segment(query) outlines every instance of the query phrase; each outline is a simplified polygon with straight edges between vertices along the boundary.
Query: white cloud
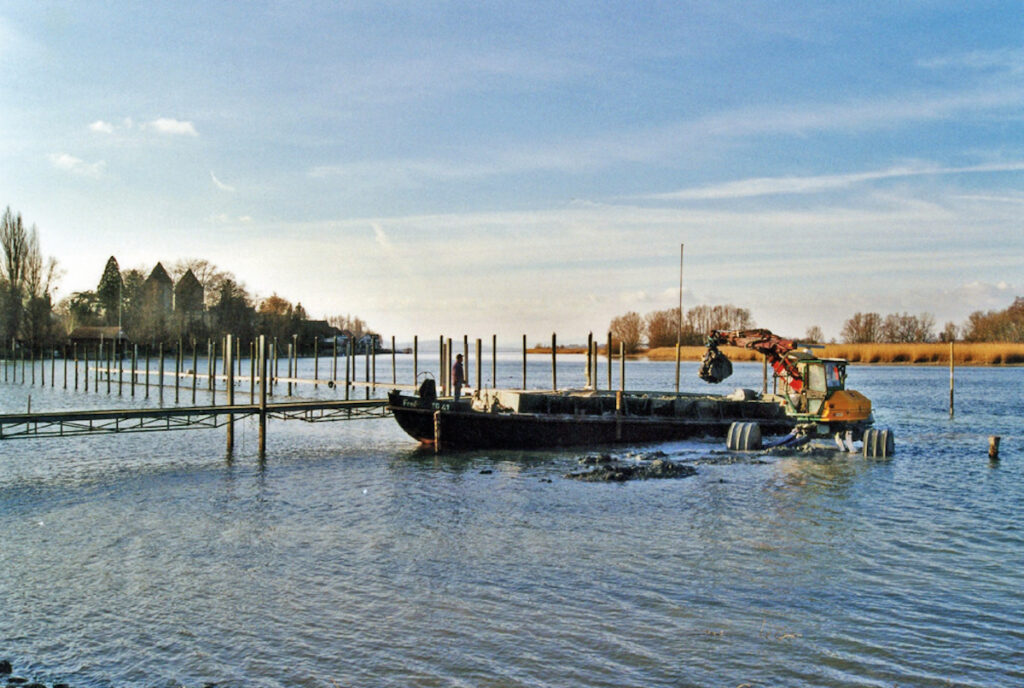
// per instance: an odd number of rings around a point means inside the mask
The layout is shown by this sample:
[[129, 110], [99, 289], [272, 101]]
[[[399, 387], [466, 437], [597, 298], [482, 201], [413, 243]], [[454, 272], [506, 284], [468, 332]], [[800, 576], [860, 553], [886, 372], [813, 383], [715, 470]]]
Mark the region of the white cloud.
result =
[[211, 178], [216, 187], [224, 191], [233, 192], [235, 191], [235, 187], [226, 184], [219, 180], [211, 169], [210, 174]]
[[772, 177], [754, 178], [660, 194], [647, 195], [643, 198], [662, 200], [710, 200], [744, 198], [771, 195], [816, 193], [822, 191], [848, 187], [861, 182], [885, 179], [933, 175], [948, 175], [1024, 171], [1024, 161], [959, 167], [937, 167], [933, 166], [899, 167], [869, 172], [834, 175]]
[[393, 247], [389, 238], [386, 234], [382, 225], [375, 222], [370, 224], [373, 229], [376, 243], [385, 250], [391, 251]]
[[150, 129], [162, 134], [175, 135], [199, 136], [192, 122], [179, 120], [171, 118], [158, 118], [145, 125], [145, 128]]
[[50, 159], [55, 168], [78, 175], [88, 177], [97, 178], [101, 176], [105, 167], [105, 161], [100, 161], [93, 163], [88, 163], [79, 158], [66, 153], [51, 154]]
[[114, 131], [114, 125], [108, 122], [101, 120], [97, 120], [89, 125], [89, 129], [94, 132], [108, 134], [112, 134]]

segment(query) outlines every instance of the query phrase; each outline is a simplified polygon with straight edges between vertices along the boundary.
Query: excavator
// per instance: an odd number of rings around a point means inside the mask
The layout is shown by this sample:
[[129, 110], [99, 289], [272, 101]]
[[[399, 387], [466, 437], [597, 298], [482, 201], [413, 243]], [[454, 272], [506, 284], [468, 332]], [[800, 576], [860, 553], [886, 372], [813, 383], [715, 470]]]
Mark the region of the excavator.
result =
[[781, 404], [796, 424], [797, 432], [803, 437], [833, 435], [840, 449], [854, 452], [853, 441], [864, 441], [864, 456], [891, 456], [893, 452], [892, 431], [872, 429], [873, 419], [870, 400], [857, 391], [846, 388], [846, 360], [816, 357], [812, 354], [809, 345], [780, 337], [765, 329], [714, 330], [707, 337], [707, 350], [702, 359], [698, 376], [710, 383], [720, 383], [732, 374], [732, 364], [719, 347], [728, 345], [750, 349], [761, 353], [774, 371], [772, 392], [765, 391], [764, 399]]

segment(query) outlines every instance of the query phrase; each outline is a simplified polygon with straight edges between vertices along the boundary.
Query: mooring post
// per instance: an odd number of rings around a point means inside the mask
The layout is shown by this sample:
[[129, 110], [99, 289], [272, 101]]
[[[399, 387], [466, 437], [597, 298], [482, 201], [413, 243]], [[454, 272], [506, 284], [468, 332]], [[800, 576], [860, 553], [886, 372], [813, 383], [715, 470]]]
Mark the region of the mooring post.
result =
[[949, 371], [950, 375], [949, 398], [949, 416], [951, 420], [954, 416], [954, 342], [952, 339], [949, 343]]
[[160, 405], [162, 406], [164, 393], [164, 379], [165, 359], [163, 342], [160, 342], [158, 347], [159, 357], [158, 395]]
[[396, 356], [396, 344], [395, 337], [393, 334], [391, 337], [391, 357], [393, 378], [392, 383], [393, 385], [397, 385]]
[[286, 396], [291, 397], [292, 395], [293, 360], [294, 347], [293, 342], [288, 342], [287, 359], [288, 359], [287, 366], [287, 372], [288, 380], [286, 390]]
[[55, 351], [52, 347], [48, 347], [50, 353], [51, 369], [50, 382], [51, 380], [51, 388], [55, 387]]
[[256, 345], [255, 340], [250, 340], [250, 404], [255, 403], [255, 391], [256, 369]]
[[680, 393], [680, 380], [681, 358], [681, 342], [677, 341], [675, 353], [676, 364], [675, 369], [675, 391], [677, 395]]
[[609, 330], [607, 334], [606, 352], [607, 362], [607, 386], [609, 390], [613, 390], [613, 347], [612, 334]]
[[145, 398], [148, 399], [150, 391], [150, 371], [152, 354], [151, 345], [147, 345], [146, 350], [146, 358], [145, 381]]
[[331, 379], [336, 388], [338, 380], [337, 372], [338, 352], [337, 353], [338, 345], [338, 339], [337, 334], [333, 334], [332, 359], [332, 370]]
[[[87, 345], [83, 347], [84, 351], [84, 392], [88, 393], [89, 389], [89, 350]], [[77, 361], [76, 363], [76, 378], [77, 376]], [[76, 386], [77, 389], [77, 383]]]
[[454, 395], [454, 386], [452, 376], [452, 370], [454, 358], [454, 346], [452, 338], [447, 338], [445, 374], [447, 382], [446, 385], [447, 394]]
[[[225, 370], [227, 373], [226, 390], [227, 398], [227, 403], [229, 407], [234, 405], [234, 370], [233, 361], [234, 351], [232, 335], [228, 334], [225, 339], [224, 353], [225, 359]], [[229, 458], [233, 455], [234, 436], [234, 419], [233, 414], [228, 414], [226, 428], [226, 451]]]
[[196, 403], [197, 383], [198, 355], [198, 350], [197, 341], [194, 337], [192, 340], [192, 369], [191, 402], [194, 407]]
[[413, 346], [413, 373], [414, 377], [413, 382], [413, 386], [415, 389], [418, 385], [418, 335], [414, 335]]
[[616, 440], [621, 440], [622, 434], [621, 424], [622, 420], [623, 404], [623, 392], [621, 389], [616, 392], [615, 401], [616, 399], [616, 409], [615, 413], [616, 423]]
[[314, 388], [317, 389], [318, 387], [318, 380], [319, 358], [319, 336], [314, 336]]
[[491, 384], [492, 389], [496, 389], [496, 378], [497, 364], [496, 360], [497, 354], [497, 335], [492, 333], [492, 386]]
[[118, 352], [117, 358], [118, 360], [118, 396], [122, 396], [123, 392], [123, 343], [122, 346], [122, 350]]
[[551, 339], [552, 372], [552, 389], [557, 392], [557, 338], [554, 332]]
[[522, 340], [522, 388], [525, 392], [527, 388], [527, 335], [523, 333]]
[[620, 341], [619, 351], [620, 355], [620, 389], [624, 391], [625, 387], [625, 360], [626, 360], [624, 347], [624, 343]]
[[594, 333], [592, 332], [587, 334], [587, 387], [594, 389], [594, 370], [593, 366], [594, 362]]
[[[364, 350], [364, 383], [369, 383], [370, 381], [370, 362], [371, 350], [375, 348], [372, 337], [370, 337]], [[364, 389], [366, 399], [370, 399], [370, 386], [367, 384]]]
[[77, 342], [72, 344], [73, 359], [73, 363], [74, 385], [73, 387], [74, 391], [78, 391], [79, 387], [79, 376], [78, 357]]
[[137, 361], [138, 345], [133, 343], [131, 364], [130, 385], [130, 394], [133, 399], [135, 396], [135, 390], [137, 379]]
[[478, 337], [475, 341], [476, 371], [476, 390], [478, 394], [482, 384], [482, 368], [481, 364], [482, 358], [482, 340]]
[[442, 435], [441, 412], [439, 410], [434, 412], [433, 416], [434, 436], [434, 445], [435, 453], [439, 453], [441, 451]]
[[[95, 360], [94, 381], [94, 387], [93, 385], [94, 392], [99, 393], [100, 383], [100, 373], [101, 361], [104, 359], [103, 354], [103, 346], [104, 348], [102, 337], [97, 348]], [[23, 380], [24, 378], [24, 372], [23, 374]]]
[[212, 391], [213, 387], [213, 370], [212, 368], [214, 355], [213, 354], [213, 345], [212, 338], [208, 338], [207, 347], [207, 387], [208, 391]]
[[467, 383], [471, 379], [469, 375], [471, 370], [469, 352], [469, 340], [468, 335], [464, 334], [463, 343], [463, 352], [465, 367], [464, 372], [464, 376]]
[[346, 343], [346, 357], [345, 364], [346, 368], [345, 375], [345, 401], [349, 400], [350, 396], [351, 372], [351, 365], [354, 353], [354, 345], [351, 337], [348, 337]]
[[[298, 376], [298, 334], [292, 334], [292, 341], [288, 352], [289, 356], [289, 370], [294, 371], [295, 377]], [[293, 389], [291, 383], [288, 384], [288, 395], [291, 396]], [[294, 365], [292, 365], [291, 357], [294, 356]]]
[[370, 376], [371, 386], [374, 396], [376, 396], [376, 358], [377, 354], [376, 339], [371, 336], [370, 346], [371, 354], [370, 352], [371, 360], [371, 374]]
[[111, 392], [113, 360], [114, 350], [116, 344], [116, 340], [111, 342], [110, 347], [107, 353], [106, 373], [107, 391], [108, 396]]
[[258, 433], [258, 452], [261, 459], [265, 458], [266, 446], [267, 406], [268, 361], [267, 363], [267, 345], [265, 335], [260, 334], [258, 347], [260, 360], [260, 390], [258, 424], [259, 428]]
[[999, 436], [989, 436], [989, 446], [988, 455], [991, 460], [996, 461], [999, 459], [999, 448], [1001, 437]]
[[445, 353], [444, 336], [440, 334], [439, 339], [439, 358], [438, 381], [439, 390], [438, 391], [441, 396], [444, 396], [446, 389], [445, 363], [446, 359]]
[[177, 342], [175, 361], [175, 402], [176, 404], [180, 403], [180, 384], [183, 365], [183, 342], [180, 336]]

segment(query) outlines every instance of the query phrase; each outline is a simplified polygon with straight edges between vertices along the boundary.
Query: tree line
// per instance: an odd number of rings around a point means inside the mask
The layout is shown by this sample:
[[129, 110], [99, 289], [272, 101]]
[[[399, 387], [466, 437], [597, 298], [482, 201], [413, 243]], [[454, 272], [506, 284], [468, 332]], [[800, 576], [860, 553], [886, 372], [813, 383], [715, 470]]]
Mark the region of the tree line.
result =
[[[1017, 297], [1009, 307], [1003, 310], [972, 313], [961, 327], [949, 321], [937, 332], [934, 316], [929, 313], [913, 314], [905, 312], [882, 315], [874, 312], [856, 313], [844, 322], [840, 335], [842, 343], [907, 343], [946, 342], [960, 340], [972, 342], [1024, 342], [1024, 297]], [[618, 347], [620, 342], [627, 353], [635, 352], [644, 344], [650, 348], [675, 346], [677, 340], [683, 345], [704, 345], [707, 334], [714, 330], [741, 330], [756, 327], [749, 310], [730, 305], [700, 305], [687, 310], [680, 329], [677, 309], [656, 310], [644, 315], [632, 311], [612, 319], [609, 330], [612, 334], [614, 347]], [[813, 326], [807, 329], [802, 341], [826, 344], [821, 327]]]
[[60, 272], [55, 258], [43, 259], [39, 247], [39, 232], [35, 225], [27, 228], [22, 218], [8, 207], [0, 220], [0, 331], [6, 346], [14, 339], [30, 347], [60, 345], [77, 327], [118, 327], [132, 342], [154, 345], [161, 343], [173, 346], [178, 341], [195, 342], [230, 334], [248, 341], [260, 334], [285, 339], [295, 335], [308, 343], [315, 337], [327, 335], [330, 328], [350, 331], [357, 339], [372, 333], [364, 319], [348, 315], [337, 315], [322, 321], [311, 321], [301, 302], [293, 303], [275, 293], [265, 298], [255, 297], [235, 275], [203, 259], [194, 258], [175, 261], [167, 271], [160, 262], [149, 273], [143, 268], [121, 269], [114, 255], [108, 259], [95, 290], [75, 291], [54, 305], [53, 298]]

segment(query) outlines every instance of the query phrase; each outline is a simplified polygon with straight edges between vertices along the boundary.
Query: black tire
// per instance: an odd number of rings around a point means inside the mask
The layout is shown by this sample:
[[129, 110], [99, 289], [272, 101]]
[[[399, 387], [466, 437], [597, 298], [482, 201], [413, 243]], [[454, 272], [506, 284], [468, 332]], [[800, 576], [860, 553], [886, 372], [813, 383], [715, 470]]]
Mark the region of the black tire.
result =
[[891, 430], [887, 429], [872, 429], [865, 430], [863, 438], [863, 454], [865, 458], [891, 458], [894, 454], [894, 436]]

